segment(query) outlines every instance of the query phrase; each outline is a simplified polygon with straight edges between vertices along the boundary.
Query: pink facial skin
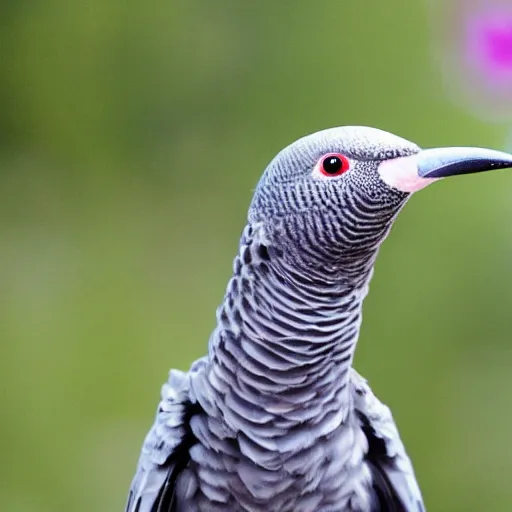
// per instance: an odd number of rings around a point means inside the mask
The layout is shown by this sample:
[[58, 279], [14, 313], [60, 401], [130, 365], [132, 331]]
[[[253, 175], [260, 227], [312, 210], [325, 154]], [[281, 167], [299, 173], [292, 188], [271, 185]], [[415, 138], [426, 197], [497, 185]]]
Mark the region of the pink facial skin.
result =
[[413, 193], [442, 178], [423, 178], [418, 176], [417, 157], [413, 155], [406, 157], [402, 157], [390, 160], [383, 161], [379, 166], [378, 171], [381, 178], [387, 185], [403, 192]]

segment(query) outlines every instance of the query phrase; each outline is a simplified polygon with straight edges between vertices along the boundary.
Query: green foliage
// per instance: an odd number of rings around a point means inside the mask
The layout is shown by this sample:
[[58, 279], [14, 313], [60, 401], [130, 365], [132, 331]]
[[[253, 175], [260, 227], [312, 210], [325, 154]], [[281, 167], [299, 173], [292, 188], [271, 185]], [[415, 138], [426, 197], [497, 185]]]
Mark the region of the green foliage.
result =
[[[184, 369], [205, 351], [216, 308], [223, 294], [252, 190], [264, 166], [280, 148], [303, 134], [339, 124], [369, 124], [393, 131], [425, 145], [501, 145], [501, 131], [479, 123], [444, 100], [439, 73], [431, 59], [427, 18], [421, 3], [396, 0], [357, 2], [227, 2], [151, 0], [147, 2], [5, 1], [0, 8], [0, 333], [1, 437], [0, 502], [4, 511], [25, 512], [121, 510], [144, 435], [153, 418], [160, 387], [170, 366]], [[356, 364], [381, 398], [392, 407], [431, 510], [471, 511], [511, 509], [512, 455], [507, 428], [512, 420], [508, 392], [512, 387], [510, 235], [510, 176], [506, 172], [450, 180], [418, 194], [407, 207], [382, 251], [368, 303]]]

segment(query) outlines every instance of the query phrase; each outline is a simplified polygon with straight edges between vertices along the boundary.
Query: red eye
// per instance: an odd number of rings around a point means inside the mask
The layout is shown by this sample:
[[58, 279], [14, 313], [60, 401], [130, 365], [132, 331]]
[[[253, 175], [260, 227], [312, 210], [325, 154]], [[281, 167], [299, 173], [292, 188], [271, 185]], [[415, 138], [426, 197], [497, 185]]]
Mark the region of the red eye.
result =
[[346, 172], [350, 167], [350, 163], [348, 159], [344, 155], [336, 153], [332, 153], [327, 155], [322, 158], [319, 168], [321, 173], [325, 176], [332, 177], [338, 176]]

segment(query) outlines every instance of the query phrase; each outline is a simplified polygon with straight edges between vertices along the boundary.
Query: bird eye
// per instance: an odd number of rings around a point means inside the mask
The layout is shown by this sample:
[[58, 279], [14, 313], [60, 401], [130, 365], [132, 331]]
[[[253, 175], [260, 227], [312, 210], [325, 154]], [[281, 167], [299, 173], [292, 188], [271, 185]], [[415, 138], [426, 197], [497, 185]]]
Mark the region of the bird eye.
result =
[[323, 157], [321, 161], [320, 167], [320, 171], [324, 176], [333, 177], [338, 176], [350, 169], [350, 163], [348, 158], [343, 155], [335, 153], [337, 154], [329, 154]]

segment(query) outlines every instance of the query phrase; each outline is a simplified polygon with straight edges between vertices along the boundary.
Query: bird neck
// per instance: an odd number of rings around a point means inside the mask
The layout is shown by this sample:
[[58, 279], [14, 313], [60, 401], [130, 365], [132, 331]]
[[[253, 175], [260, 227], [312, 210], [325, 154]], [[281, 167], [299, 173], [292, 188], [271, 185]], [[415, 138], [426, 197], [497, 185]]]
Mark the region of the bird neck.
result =
[[348, 412], [350, 403], [349, 383], [351, 366], [362, 318], [362, 304], [367, 292], [373, 266], [373, 257], [368, 258], [363, 268], [359, 264], [357, 273], [343, 272], [336, 268], [306, 272], [280, 256], [266, 238], [263, 230], [248, 225], [242, 237], [239, 253], [234, 262], [234, 273], [228, 285], [224, 300], [217, 312], [217, 326], [210, 339], [211, 383], [219, 398], [219, 407], [226, 409], [237, 408], [242, 403], [258, 404], [262, 417], [275, 415], [288, 417], [292, 424], [318, 423], [322, 415], [335, 414], [341, 423]]

